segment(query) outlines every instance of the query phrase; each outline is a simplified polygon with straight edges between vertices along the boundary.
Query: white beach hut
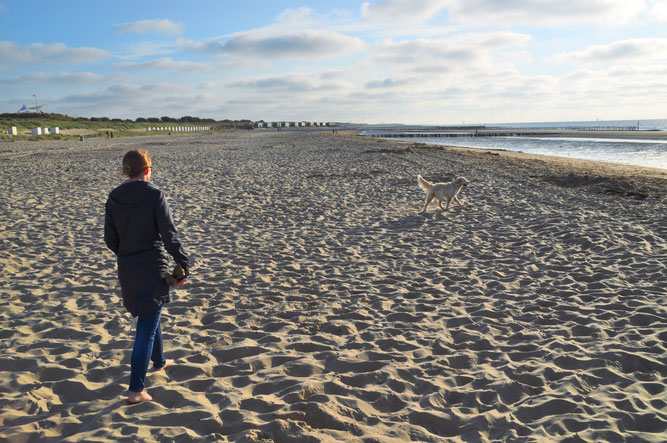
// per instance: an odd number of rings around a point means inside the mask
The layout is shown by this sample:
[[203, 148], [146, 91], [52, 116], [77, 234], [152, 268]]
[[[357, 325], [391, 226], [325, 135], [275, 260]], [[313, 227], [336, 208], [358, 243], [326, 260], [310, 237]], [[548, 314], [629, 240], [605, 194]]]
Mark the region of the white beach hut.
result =
[[49, 129], [50, 134], [51, 134], [57, 135], [55, 134], [60, 134], [60, 128], [58, 127], [53, 127]]
[[18, 135], [17, 130], [18, 129], [14, 126], [13, 126], [9, 128], [8, 133], [10, 135], [14, 136]]
[[36, 128], [33, 128], [32, 131], [32, 135], [42, 135], [42, 128], [40, 127]]

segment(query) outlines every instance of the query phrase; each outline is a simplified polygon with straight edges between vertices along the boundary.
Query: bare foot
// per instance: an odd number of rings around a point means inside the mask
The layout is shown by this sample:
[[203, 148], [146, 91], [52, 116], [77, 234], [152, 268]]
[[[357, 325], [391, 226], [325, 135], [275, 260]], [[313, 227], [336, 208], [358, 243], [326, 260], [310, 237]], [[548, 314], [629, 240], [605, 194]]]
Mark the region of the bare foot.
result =
[[168, 367], [174, 365], [175, 362], [174, 359], [166, 359], [165, 361], [165, 365], [160, 368], [156, 369], [156, 371], [160, 371], [163, 370]]
[[153, 399], [152, 398], [147, 392], [143, 391], [139, 392], [129, 391], [127, 402], [130, 404], [137, 404], [146, 401], [150, 401]]

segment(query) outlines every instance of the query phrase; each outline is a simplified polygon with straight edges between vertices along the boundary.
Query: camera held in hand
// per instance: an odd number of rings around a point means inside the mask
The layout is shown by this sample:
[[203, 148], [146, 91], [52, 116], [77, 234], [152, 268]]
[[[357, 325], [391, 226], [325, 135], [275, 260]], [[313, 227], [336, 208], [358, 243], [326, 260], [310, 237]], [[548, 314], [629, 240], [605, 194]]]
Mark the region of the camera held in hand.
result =
[[164, 278], [165, 282], [170, 286], [183, 286], [185, 283], [189, 274], [187, 267], [185, 269], [180, 265], [177, 264], [174, 268], [171, 274], [165, 273]]

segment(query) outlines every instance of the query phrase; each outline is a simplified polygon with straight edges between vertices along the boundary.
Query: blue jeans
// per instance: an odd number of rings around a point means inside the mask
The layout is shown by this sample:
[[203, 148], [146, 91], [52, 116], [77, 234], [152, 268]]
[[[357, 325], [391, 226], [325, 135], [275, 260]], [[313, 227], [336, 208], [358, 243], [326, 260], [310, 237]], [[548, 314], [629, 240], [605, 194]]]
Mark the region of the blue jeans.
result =
[[163, 350], [163, 342], [160, 327], [161, 312], [162, 306], [156, 310], [150, 313], [138, 316], [135, 341], [131, 357], [131, 370], [129, 390], [135, 392], [141, 392], [144, 388], [144, 383], [150, 359], [152, 361], [156, 370], [164, 366], [166, 362]]

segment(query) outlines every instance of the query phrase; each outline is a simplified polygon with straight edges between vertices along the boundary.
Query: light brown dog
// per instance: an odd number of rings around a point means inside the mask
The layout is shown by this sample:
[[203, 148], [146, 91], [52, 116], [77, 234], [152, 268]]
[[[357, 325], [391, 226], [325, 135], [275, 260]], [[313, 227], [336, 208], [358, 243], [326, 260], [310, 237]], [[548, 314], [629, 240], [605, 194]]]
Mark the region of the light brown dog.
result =
[[[452, 200], [458, 205], [462, 205], [461, 204], [457, 197], [461, 189], [469, 184], [469, 181], [463, 177], [459, 177], [448, 183], [432, 183], [426, 180], [420, 175], [418, 175], [418, 186], [427, 193], [427, 195], [424, 208], [421, 213], [425, 212], [428, 205], [434, 198], [438, 199], [440, 208], [444, 210], [447, 210]], [[446, 201], [446, 205], [443, 209], [443, 201]]]

